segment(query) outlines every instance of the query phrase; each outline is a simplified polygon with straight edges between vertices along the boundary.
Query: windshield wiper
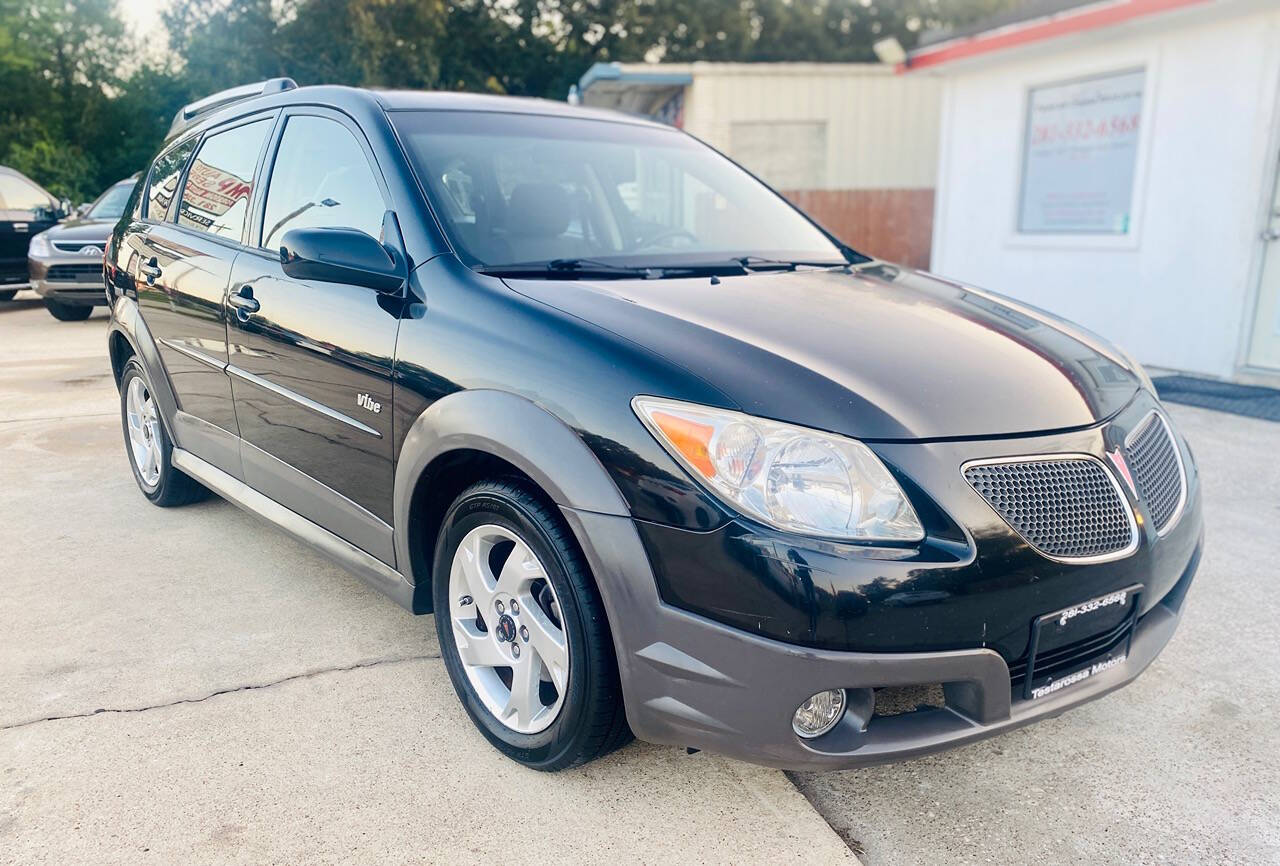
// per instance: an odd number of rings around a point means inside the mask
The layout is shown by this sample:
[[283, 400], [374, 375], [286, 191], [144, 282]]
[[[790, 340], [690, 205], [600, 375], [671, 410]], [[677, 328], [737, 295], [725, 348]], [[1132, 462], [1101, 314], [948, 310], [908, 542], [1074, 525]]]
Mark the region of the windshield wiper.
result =
[[643, 278], [647, 279], [660, 278], [666, 274], [665, 268], [617, 265], [587, 258], [564, 258], [547, 261], [482, 267], [477, 269], [480, 273], [492, 276], [507, 277], [545, 278], [549, 277], [566, 278]]
[[843, 262], [792, 260], [775, 259], [751, 255], [745, 255], [731, 259], [745, 270], [750, 271], [793, 271], [800, 267], [831, 268], [842, 268], [847, 267], [847, 263]]

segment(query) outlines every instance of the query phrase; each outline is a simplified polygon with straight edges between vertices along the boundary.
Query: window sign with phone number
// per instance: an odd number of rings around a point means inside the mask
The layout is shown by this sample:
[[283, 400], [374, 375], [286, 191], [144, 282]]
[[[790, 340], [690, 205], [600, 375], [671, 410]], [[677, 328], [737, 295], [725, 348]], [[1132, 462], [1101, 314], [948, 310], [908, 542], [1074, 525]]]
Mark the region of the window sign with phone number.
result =
[[1022, 234], [1080, 234], [1129, 235], [1146, 70], [1137, 69], [1036, 88], [1029, 92], [1018, 229]]

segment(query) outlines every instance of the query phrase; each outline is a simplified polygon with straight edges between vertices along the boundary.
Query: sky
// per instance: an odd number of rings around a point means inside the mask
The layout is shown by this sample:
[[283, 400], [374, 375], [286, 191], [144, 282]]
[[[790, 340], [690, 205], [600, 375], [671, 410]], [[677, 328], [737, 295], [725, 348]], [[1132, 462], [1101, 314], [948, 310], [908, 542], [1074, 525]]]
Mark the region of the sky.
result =
[[151, 42], [147, 37], [154, 37], [162, 31], [159, 20], [160, 13], [169, 5], [170, 0], [120, 0], [117, 7], [120, 17], [135, 35]]

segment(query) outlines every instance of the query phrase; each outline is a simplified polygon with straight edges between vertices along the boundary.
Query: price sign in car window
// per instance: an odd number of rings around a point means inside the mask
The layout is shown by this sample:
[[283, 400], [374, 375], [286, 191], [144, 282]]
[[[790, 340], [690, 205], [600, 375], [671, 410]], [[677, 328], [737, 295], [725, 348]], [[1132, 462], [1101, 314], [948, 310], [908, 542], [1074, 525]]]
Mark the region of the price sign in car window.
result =
[[1031, 89], [1029, 94], [1018, 231], [1025, 234], [1081, 234], [1126, 235], [1130, 230], [1145, 75], [1143, 68]]

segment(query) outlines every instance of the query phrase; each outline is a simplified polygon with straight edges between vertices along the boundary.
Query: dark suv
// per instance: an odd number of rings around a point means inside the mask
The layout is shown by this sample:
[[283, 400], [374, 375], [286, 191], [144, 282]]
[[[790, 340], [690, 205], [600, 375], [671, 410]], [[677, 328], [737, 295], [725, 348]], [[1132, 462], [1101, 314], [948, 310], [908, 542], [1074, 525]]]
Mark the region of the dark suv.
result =
[[12, 300], [18, 290], [28, 284], [28, 249], [32, 238], [54, 225], [66, 214], [66, 206], [29, 178], [13, 169], [0, 165], [0, 301]]
[[113, 304], [109, 341], [128, 452], [140, 490], [157, 505], [182, 505], [212, 490], [310, 543], [415, 613], [433, 612], [444, 663], [466, 711], [493, 745], [527, 766], [554, 770], [597, 757], [635, 736], [788, 768], [841, 767], [916, 755], [1003, 731], [1105, 694], [1137, 676], [1170, 640], [1201, 552], [1202, 520], [1196, 466], [1139, 365], [1093, 334], [1008, 298], [870, 258], [847, 247], [734, 163], [680, 131], [639, 119], [547, 102], [442, 93], [377, 93], [272, 80], [184, 108], [108, 245], [105, 269]]

